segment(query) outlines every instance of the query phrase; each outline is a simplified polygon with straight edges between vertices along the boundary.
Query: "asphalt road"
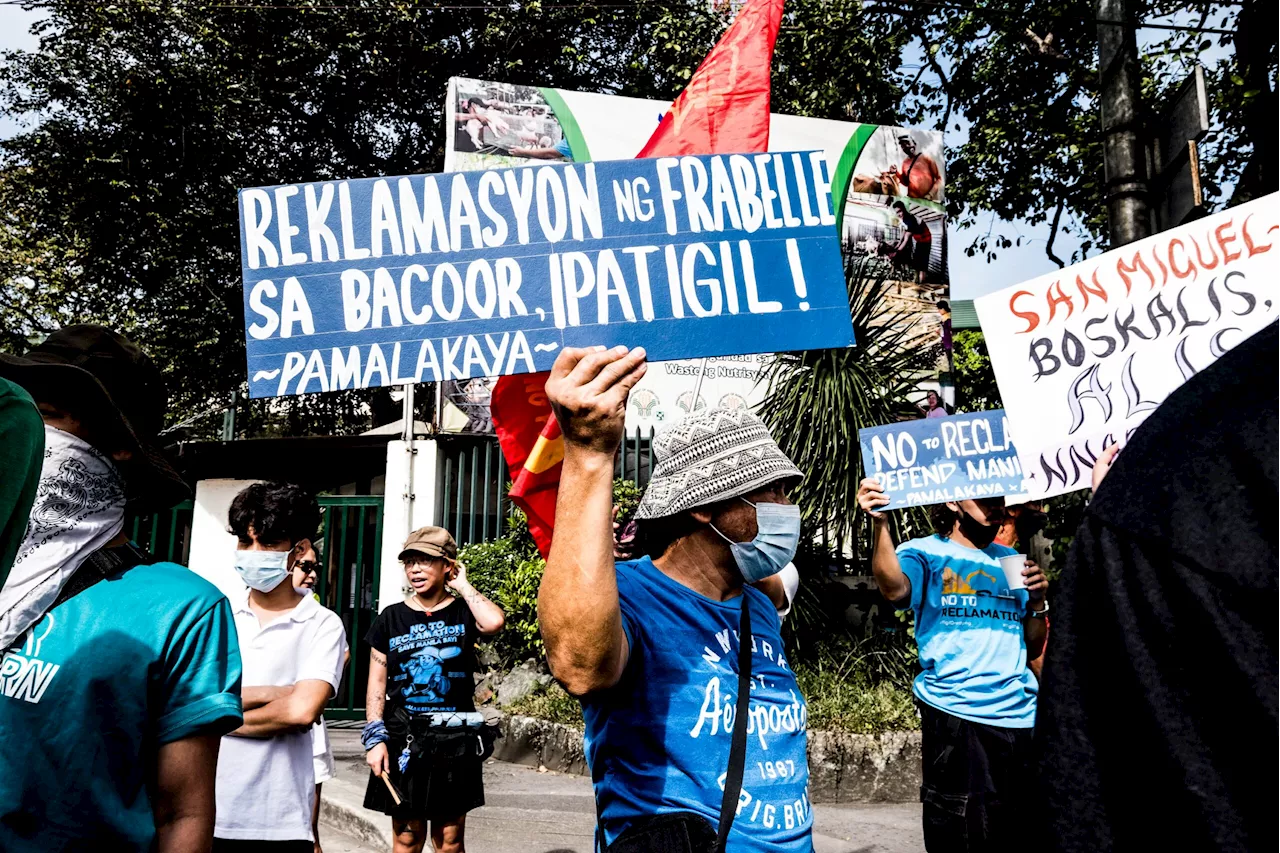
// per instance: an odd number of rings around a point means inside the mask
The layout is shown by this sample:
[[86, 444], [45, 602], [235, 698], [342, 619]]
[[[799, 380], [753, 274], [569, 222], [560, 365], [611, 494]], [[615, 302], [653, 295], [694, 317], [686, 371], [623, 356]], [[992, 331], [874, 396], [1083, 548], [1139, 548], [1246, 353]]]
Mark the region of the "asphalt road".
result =
[[[485, 767], [486, 806], [469, 814], [466, 832], [467, 851], [475, 853], [592, 853], [592, 834], [595, 821], [590, 779], [490, 760]], [[815, 806], [815, 853], [916, 853], [923, 850], [919, 804], [841, 805], [819, 804]], [[340, 806], [325, 812], [336, 817], [327, 819], [321, 834], [339, 829], [351, 838], [363, 834], [365, 846], [347, 849], [325, 847], [326, 853], [356, 853], [390, 849], [390, 818], [362, 810], [361, 803], [368, 772], [361, 759], [339, 760], [338, 778], [325, 785], [324, 794], [330, 806]], [[385, 846], [375, 843], [371, 830], [385, 838]]]

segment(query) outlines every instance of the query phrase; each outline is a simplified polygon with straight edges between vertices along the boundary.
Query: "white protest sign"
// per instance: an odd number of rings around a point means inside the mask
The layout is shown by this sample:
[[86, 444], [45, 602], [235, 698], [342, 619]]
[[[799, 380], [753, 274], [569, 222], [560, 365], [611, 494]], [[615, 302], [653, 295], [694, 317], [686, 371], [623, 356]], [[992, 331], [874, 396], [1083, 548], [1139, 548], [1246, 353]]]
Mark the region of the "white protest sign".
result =
[[1170, 393], [1230, 349], [1277, 319], [1280, 283], [1280, 194], [1272, 194], [976, 300], [978, 313], [1031, 496], [1048, 497], [1090, 486], [1093, 462], [1104, 448], [1125, 440]]

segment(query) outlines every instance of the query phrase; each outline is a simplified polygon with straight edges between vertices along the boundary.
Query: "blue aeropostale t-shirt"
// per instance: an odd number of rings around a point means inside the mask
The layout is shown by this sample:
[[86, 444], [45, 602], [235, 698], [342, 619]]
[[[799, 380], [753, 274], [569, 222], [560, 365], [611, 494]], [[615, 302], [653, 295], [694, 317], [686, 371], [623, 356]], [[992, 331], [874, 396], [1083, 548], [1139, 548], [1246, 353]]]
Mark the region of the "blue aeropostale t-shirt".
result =
[[159, 746], [199, 734], [222, 735], [241, 725], [240, 658], [231, 607], [220, 590], [185, 568], [170, 562], [137, 567], [99, 582], [50, 611], [5, 654], [0, 669], [0, 850], [10, 853], [43, 853], [61, 849], [148, 850], [156, 835], [148, 785]]
[[647, 558], [617, 564], [617, 579], [624, 628], [631, 654], [620, 683], [584, 700], [586, 755], [597, 782], [594, 790], [601, 807], [607, 844], [639, 818], [677, 811], [694, 811], [717, 825], [724, 787], [737, 693], [737, 630], [744, 600], [752, 609], [752, 685], [745, 770], [739, 807], [728, 842], [728, 851], [811, 852], [812, 815], [807, 794], [807, 709], [783, 651], [779, 616], [767, 596], [752, 588], [725, 602], [714, 601], [670, 579]]
[[911, 605], [916, 617], [916, 634], [922, 671], [914, 681], [914, 694], [925, 703], [962, 719], [1007, 728], [1033, 727], [1038, 684], [1027, 666], [1023, 621], [1028, 606], [1028, 594], [1024, 589], [1010, 590], [998, 560], [1017, 551], [994, 542], [982, 550], [966, 547], [944, 537], [934, 535], [905, 542], [896, 549], [900, 566], [911, 582]]

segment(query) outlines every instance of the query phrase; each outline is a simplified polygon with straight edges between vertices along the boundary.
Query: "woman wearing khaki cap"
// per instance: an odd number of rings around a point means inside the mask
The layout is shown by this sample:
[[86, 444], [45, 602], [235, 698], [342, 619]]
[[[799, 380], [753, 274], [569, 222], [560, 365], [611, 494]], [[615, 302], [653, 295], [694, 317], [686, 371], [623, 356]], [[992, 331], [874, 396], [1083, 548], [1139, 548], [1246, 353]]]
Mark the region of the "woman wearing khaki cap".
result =
[[504, 612], [467, 582], [464, 566], [457, 562], [457, 546], [450, 532], [430, 525], [411, 532], [399, 556], [413, 594], [383, 611], [365, 637], [371, 648], [363, 743], [371, 772], [363, 806], [392, 816], [396, 853], [419, 853], [424, 847], [428, 822], [435, 851], [463, 852], [466, 812], [484, 805], [482, 763], [491, 750], [493, 731], [475, 710], [473, 696], [476, 665], [474, 646], [477, 637], [495, 635], [504, 625]]

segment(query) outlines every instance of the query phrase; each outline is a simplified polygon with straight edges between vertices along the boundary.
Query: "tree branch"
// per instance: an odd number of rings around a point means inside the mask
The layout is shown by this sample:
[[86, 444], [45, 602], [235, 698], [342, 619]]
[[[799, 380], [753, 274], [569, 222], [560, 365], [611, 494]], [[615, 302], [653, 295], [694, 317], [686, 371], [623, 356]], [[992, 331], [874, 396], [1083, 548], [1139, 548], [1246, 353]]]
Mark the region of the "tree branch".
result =
[[1045, 249], [1047, 257], [1058, 265], [1059, 268], [1064, 268], [1067, 264], [1053, 252], [1053, 247], [1059, 228], [1061, 217], [1063, 213], [1065, 205], [1065, 196], [1060, 195], [1051, 225], [1051, 231]]

